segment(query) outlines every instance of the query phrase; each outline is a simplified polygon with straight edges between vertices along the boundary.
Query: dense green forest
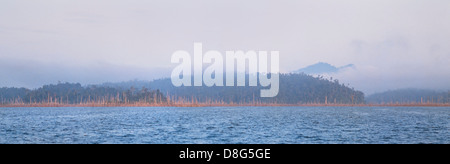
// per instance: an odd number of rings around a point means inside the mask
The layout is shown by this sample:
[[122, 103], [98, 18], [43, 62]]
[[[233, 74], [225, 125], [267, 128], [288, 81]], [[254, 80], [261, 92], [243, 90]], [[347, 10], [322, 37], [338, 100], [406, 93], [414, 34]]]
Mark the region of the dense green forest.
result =
[[22, 88], [0, 88], [1, 104], [26, 103], [63, 103], [68, 104], [91, 103], [126, 103], [143, 102], [152, 103], [165, 102], [167, 101], [164, 95], [158, 90], [151, 90], [144, 87], [139, 89], [132, 87], [124, 89], [100, 86], [90, 86], [84, 87], [80, 84], [62, 83], [54, 85], [46, 85], [40, 88], [33, 90]]
[[16, 103], [22, 100], [30, 91], [29, 89], [23, 88], [10, 88], [2, 87], [4, 88], [0, 88], [0, 100], [2, 104], [9, 103]]
[[187, 101], [192, 101], [192, 99], [199, 102], [211, 102], [222, 101], [226, 103], [251, 103], [255, 102], [268, 103], [291, 104], [297, 104], [318, 103], [323, 104], [328, 103], [351, 104], [358, 104], [365, 103], [363, 93], [347, 86], [340, 84], [338, 80], [326, 79], [320, 76], [316, 77], [304, 74], [280, 74], [280, 83], [279, 94], [273, 98], [260, 98], [260, 90], [264, 88], [259, 86], [257, 87], [237, 87], [239, 86], [231, 87], [174, 87], [169, 78], [156, 80], [151, 82], [150, 87], [159, 89], [176, 101], [180, 98]]
[[384, 103], [450, 103], [450, 91], [446, 92], [440, 92], [432, 90], [414, 89], [401, 89], [397, 90], [387, 91], [382, 93], [378, 93], [368, 96], [366, 99], [368, 103], [373, 103], [377, 104]]

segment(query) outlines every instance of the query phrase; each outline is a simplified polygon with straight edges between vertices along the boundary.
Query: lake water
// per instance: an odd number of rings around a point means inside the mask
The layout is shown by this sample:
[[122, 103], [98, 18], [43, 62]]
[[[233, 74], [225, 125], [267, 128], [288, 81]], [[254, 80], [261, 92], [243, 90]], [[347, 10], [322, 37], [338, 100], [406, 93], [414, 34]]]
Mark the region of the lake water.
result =
[[167, 143], [218, 143], [273, 144], [282, 143], [291, 144], [314, 143], [439, 143], [450, 144], [450, 108], [446, 107], [218, 107], [184, 108], [171, 107], [117, 108], [0, 108], [0, 143], [148, 143], [152, 144]]

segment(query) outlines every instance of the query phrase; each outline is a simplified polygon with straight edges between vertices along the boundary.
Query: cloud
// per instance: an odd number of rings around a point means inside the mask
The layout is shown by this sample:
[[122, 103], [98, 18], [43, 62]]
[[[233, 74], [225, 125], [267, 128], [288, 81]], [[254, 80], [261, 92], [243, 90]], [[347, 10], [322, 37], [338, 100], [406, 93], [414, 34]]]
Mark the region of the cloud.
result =
[[[131, 1], [109, 0], [90, 1], [86, 0], [69, 1], [63, 0], [50, 0], [36, 1], [17, 0], [0, 2], [0, 57], [2, 63], [13, 63], [23, 65], [23, 71], [16, 71], [18, 66], [1, 66], [0, 84], [9, 85], [35, 86], [35, 81], [45, 82], [66, 79], [89, 82], [102, 80], [99, 75], [104, 76], [104, 81], [132, 78], [133, 72], [143, 70], [153, 73], [160, 68], [172, 67], [170, 60], [172, 53], [178, 50], [193, 51], [193, 42], [202, 42], [205, 50], [215, 50], [222, 52], [229, 50], [249, 50], [280, 51], [280, 71], [288, 72], [319, 62], [327, 62], [334, 65], [354, 64], [362, 71], [343, 75], [341, 81], [349, 79], [357, 86], [370, 86], [361, 77], [374, 80], [376, 76], [384, 87], [374, 87], [366, 90], [378, 90], [405, 85], [412, 85], [422, 87], [445, 87], [444, 82], [448, 82], [448, 71], [450, 36], [450, 1], [446, 0], [383, 0], [371, 1], [349, 0], [336, 1], [332, 0], [282, 0], [278, 1], [260, 0], [240, 1], [236, 0], [192, 0], [188, 1], [170, 0], [135, 0]], [[33, 79], [19, 78], [32, 76], [32, 72], [39, 75]], [[119, 72], [121, 78], [113, 78], [114, 71]], [[115, 68], [122, 68], [130, 72], [125, 73]], [[109, 73], [98, 74], [90, 69]], [[55, 70], [64, 70], [51, 76]], [[134, 76], [142, 77], [143, 71]], [[70, 76], [63, 74], [68, 71]]]
[[46, 84], [54, 84], [59, 81], [64, 82], [69, 82], [86, 84], [98, 84], [106, 82], [117, 82], [126, 81], [134, 79], [145, 80], [152, 80], [158, 78], [162, 78], [169, 74], [169, 69], [165, 68], [156, 68], [150, 69], [128, 66], [123, 66], [100, 62], [83, 65], [68, 63], [40, 62], [41, 61], [23, 60], [9, 59], [9, 60], [0, 60], [0, 76], [4, 77], [0, 82], [0, 86], [36, 88]]
[[396, 37], [387, 39], [377, 42], [368, 42], [358, 41], [354, 42], [355, 52], [354, 51], [355, 60], [358, 64], [356, 69], [347, 70], [333, 76], [347, 83], [352, 84], [355, 88], [360, 89], [369, 94], [391, 89], [406, 88], [422, 88], [429, 89], [446, 90], [450, 89], [450, 73], [445, 70], [450, 70], [450, 56], [448, 53], [450, 49], [446, 49], [436, 44], [428, 44], [407, 39], [403, 37]]

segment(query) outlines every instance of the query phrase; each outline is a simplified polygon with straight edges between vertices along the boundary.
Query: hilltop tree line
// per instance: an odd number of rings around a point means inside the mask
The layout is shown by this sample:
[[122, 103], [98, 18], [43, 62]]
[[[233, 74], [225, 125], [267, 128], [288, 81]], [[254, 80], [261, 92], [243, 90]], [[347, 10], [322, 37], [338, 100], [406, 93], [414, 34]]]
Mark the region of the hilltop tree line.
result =
[[143, 87], [139, 89], [132, 87], [125, 89], [116, 88], [100, 86], [90, 86], [84, 87], [80, 84], [64, 83], [60, 83], [55, 85], [46, 85], [37, 89], [31, 90], [24, 88], [0, 88], [0, 96], [2, 104], [9, 104], [26, 103], [30, 104], [35, 103], [49, 103], [72, 104], [95, 103], [135, 103], [139, 102], [144, 103], [159, 103], [167, 101], [164, 95], [158, 90], [153, 90]]
[[[342, 84], [337, 80], [327, 79], [320, 76], [316, 77], [304, 74], [280, 74], [280, 79], [279, 92], [277, 96], [272, 98], [261, 98], [260, 93], [261, 89], [267, 89], [260, 86], [256, 87], [249, 87], [248, 82], [245, 87], [236, 86], [232, 87], [174, 87], [169, 78], [161, 79], [150, 82], [134, 81], [118, 83], [107, 83], [100, 85], [87, 86], [83, 87], [81, 84], [61, 83], [54, 85], [46, 85], [40, 88], [32, 90], [21, 88], [0, 88], [1, 104], [22, 103], [60, 103], [64, 104], [105, 103], [167, 103], [175, 102], [182, 103], [210, 103], [243, 104], [266, 103], [289, 104], [361, 104], [365, 103], [364, 94], [346, 85]], [[151, 90], [147, 88], [156, 88], [159, 90]]]

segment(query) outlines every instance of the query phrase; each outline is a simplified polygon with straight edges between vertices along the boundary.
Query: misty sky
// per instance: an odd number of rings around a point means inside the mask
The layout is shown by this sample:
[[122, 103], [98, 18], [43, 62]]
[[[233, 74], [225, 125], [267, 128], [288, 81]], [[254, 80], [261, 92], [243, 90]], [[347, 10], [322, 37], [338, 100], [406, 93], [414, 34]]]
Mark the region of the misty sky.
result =
[[202, 42], [204, 50], [217, 50], [223, 52], [227, 50], [280, 50], [280, 71], [289, 72], [319, 62], [326, 62], [336, 66], [354, 64], [356, 68], [333, 75], [341, 81], [367, 93], [399, 88], [450, 89], [450, 0], [270, 0], [92, 0], [0, 0], [0, 87], [8, 86], [36, 88], [44, 84], [59, 82], [80, 82], [84, 84], [94, 84], [109, 81], [126, 81], [136, 79], [149, 80], [162, 77], [169, 77], [172, 69], [176, 66], [170, 63], [171, 54], [177, 50], [193, 51], [193, 42]]

